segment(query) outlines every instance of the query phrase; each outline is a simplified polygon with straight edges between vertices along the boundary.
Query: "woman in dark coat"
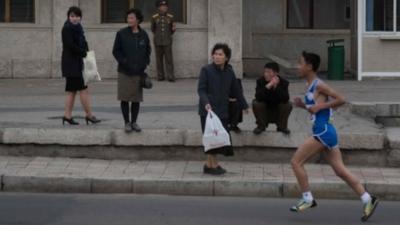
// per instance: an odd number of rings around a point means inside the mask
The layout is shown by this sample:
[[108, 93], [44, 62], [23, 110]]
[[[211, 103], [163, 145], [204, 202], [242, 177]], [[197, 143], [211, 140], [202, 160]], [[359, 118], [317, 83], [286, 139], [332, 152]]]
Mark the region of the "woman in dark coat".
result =
[[[150, 62], [151, 49], [148, 34], [139, 25], [143, 20], [143, 16], [140, 10], [136, 9], [132, 9], [127, 12], [127, 20], [128, 26], [117, 32], [113, 49], [113, 54], [118, 63], [118, 100], [121, 101], [121, 109], [125, 124], [125, 132], [129, 133], [133, 131], [139, 132], [142, 130], [137, 123], [137, 121], [140, 105], [143, 100], [143, 89], [141, 85], [141, 78], [145, 73], [145, 71]], [[131, 119], [129, 116], [131, 113]]]
[[88, 46], [83, 29], [80, 23], [82, 16], [80, 8], [74, 6], [69, 9], [67, 14], [68, 18], [62, 29], [62, 41], [63, 45], [62, 56], [62, 74], [66, 81], [66, 86], [65, 90], [67, 94], [66, 99], [64, 116], [62, 120], [63, 125], [66, 122], [72, 125], [76, 125], [80, 124], [72, 118], [72, 111], [74, 104], [76, 94], [79, 90], [81, 102], [86, 113], [85, 119], [87, 124], [92, 123], [97, 123], [101, 122], [92, 113], [90, 105], [88, 88], [84, 84], [82, 72], [83, 68], [83, 58], [87, 56]]
[[[229, 99], [233, 97], [238, 100], [240, 106], [247, 114], [248, 110], [248, 105], [241, 91], [234, 72], [232, 66], [228, 64], [231, 56], [231, 50], [227, 44], [216, 44], [212, 51], [212, 55], [213, 63], [202, 67], [198, 84], [199, 106], [199, 113], [201, 120], [202, 131], [204, 132], [205, 124], [208, 111], [212, 110], [220, 119], [223, 125], [228, 132], [229, 110]], [[216, 154], [221, 154], [227, 156], [234, 156], [232, 145], [220, 148], [211, 150], [207, 152], [207, 161], [203, 168], [203, 172], [209, 174], [218, 175], [226, 173], [225, 169], [218, 165]]]

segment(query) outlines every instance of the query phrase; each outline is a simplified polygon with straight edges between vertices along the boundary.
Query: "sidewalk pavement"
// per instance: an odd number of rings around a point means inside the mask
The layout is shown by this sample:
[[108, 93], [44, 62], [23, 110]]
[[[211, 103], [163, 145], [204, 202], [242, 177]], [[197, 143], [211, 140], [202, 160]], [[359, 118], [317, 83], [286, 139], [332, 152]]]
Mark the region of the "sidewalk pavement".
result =
[[[123, 129], [124, 126], [119, 104], [116, 98], [116, 80], [108, 80], [91, 85], [92, 108], [95, 115], [104, 121], [94, 128], [83, 125], [85, 116], [79, 102], [79, 96], [76, 100], [76, 108], [72, 113], [82, 125], [77, 127], [61, 126], [61, 117], [63, 117], [65, 96], [64, 91], [64, 81], [55, 79], [49, 80], [0, 80], [0, 128], [28, 128], [105, 129]], [[198, 80], [179, 80], [175, 83], [154, 82], [154, 88], [150, 90], [145, 90], [144, 98], [138, 120], [139, 125], [145, 129], [163, 129], [200, 130], [200, 120], [197, 114], [197, 106], [198, 100], [196, 84]], [[400, 93], [399, 89], [400, 81], [366, 81], [362, 82], [350, 81], [328, 82], [343, 93], [349, 102], [355, 102], [362, 105], [361, 116], [377, 110], [370, 104], [376, 104], [380, 102], [400, 102]], [[351, 114], [349, 107], [343, 107], [335, 113], [335, 124], [339, 132], [356, 133], [364, 132], [371, 133], [381, 133], [380, 129], [371, 118], [365, 118]], [[293, 132], [310, 133], [309, 115], [304, 110], [294, 109], [289, 120], [289, 127]], [[255, 85], [255, 80], [243, 80], [245, 94], [250, 105], [254, 97]], [[305, 82], [295, 81], [290, 86], [291, 97], [300, 96], [304, 92]], [[251, 131], [256, 127], [254, 117], [251, 113], [244, 116], [244, 122], [239, 126], [244, 130]], [[270, 126], [269, 130], [275, 131], [276, 126]]]
[[[266, 197], [298, 197], [299, 193], [294, 175], [289, 164], [248, 163], [238, 162], [223, 162], [222, 164], [229, 172], [222, 176], [203, 175], [202, 170], [204, 162], [196, 161], [137, 161], [80, 159], [35, 157], [31, 158], [23, 157], [1, 157], [0, 159], [0, 170], [2, 186], [2, 191], [9, 192], [54, 192], [77, 193], [125, 193], [148, 194], [187, 195], [212, 196], [243, 196]], [[382, 199], [391, 200], [400, 200], [400, 168], [376, 168], [350, 167], [351, 171], [357, 175], [368, 190]], [[329, 166], [311, 164], [306, 166], [314, 194], [318, 198], [339, 198], [354, 199], [358, 198], [346, 184], [337, 177]]]

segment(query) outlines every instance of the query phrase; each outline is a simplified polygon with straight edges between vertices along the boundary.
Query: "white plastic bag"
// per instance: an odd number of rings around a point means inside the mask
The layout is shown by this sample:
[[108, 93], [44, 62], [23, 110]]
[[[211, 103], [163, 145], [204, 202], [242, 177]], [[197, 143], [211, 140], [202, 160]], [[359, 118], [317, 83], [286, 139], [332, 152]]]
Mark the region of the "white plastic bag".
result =
[[209, 150], [231, 145], [230, 137], [227, 131], [226, 131], [217, 115], [213, 112], [209, 111], [207, 116], [206, 121], [203, 137], [203, 143], [205, 152], [209, 151]]
[[94, 51], [89, 51], [88, 53], [87, 51], [87, 56], [84, 58], [83, 59], [84, 64], [83, 75], [85, 85], [87, 85], [90, 83], [97, 81], [101, 81], [101, 78], [98, 72], [96, 60]]

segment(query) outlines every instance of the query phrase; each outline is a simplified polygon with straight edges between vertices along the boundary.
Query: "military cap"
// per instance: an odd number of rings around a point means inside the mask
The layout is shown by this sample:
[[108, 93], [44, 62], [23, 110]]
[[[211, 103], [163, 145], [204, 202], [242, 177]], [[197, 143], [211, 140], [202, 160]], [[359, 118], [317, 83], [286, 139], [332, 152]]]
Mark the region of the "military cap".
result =
[[164, 0], [157, 0], [156, 3], [156, 7], [159, 7], [163, 5], [168, 5], [168, 1]]

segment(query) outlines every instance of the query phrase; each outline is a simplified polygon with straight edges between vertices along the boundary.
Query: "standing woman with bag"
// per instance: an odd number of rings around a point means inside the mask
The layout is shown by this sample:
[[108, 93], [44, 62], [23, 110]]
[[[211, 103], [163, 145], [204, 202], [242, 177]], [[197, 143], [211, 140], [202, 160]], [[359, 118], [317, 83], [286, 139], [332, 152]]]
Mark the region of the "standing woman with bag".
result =
[[[229, 63], [231, 56], [231, 50], [227, 44], [219, 43], [212, 48], [212, 57], [213, 63], [204, 66], [201, 70], [198, 84], [199, 106], [199, 112], [203, 134], [208, 112], [212, 110], [220, 119], [224, 127], [228, 132], [229, 110], [229, 100], [231, 96], [238, 100], [241, 109], [248, 113], [248, 105], [241, 91], [232, 67]], [[219, 165], [217, 159], [217, 155], [234, 156], [232, 145], [219, 148], [210, 150], [206, 152], [207, 158], [206, 164], [204, 165], [203, 172], [207, 174], [221, 175], [227, 172]]]
[[137, 123], [140, 105], [143, 100], [143, 89], [141, 79], [146, 76], [145, 71], [150, 62], [151, 49], [148, 34], [140, 26], [140, 24], [143, 20], [143, 16], [140, 10], [136, 9], [130, 9], [126, 15], [128, 26], [117, 32], [113, 49], [113, 54], [118, 63], [118, 99], [121, 103], [121, 109], [125, 124], [125, 132], [129, 133], [133, 131], [139, 132], [142, 130]]
[[82, 71], [83, 69], [83, 58], [87, 56], [88, 46], [81, 23], [82, 14], [81, 9], [75, 6], [69, 8], [67, 14], [68, 18], [62, 29], [62, 42], [63, 46], [62, 55], [62, 75], [66, 80], [66, 86], [65, 90], [67, 95], [66, 97], [65, 110], [64, 116], [62, 120], [63, 125], [66, 122], [71, 125], [80, 125], [72, 117], [72, 110], [74, 105], [76, 93], [79, 91], [80, 95], [80, 100], [86, 114], [85, 120], [87, 124], [92, 123], [94, 124], [102, 122], [94, 116], [91, 111], [88, 88], [84, 83]]

